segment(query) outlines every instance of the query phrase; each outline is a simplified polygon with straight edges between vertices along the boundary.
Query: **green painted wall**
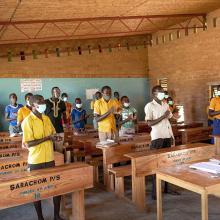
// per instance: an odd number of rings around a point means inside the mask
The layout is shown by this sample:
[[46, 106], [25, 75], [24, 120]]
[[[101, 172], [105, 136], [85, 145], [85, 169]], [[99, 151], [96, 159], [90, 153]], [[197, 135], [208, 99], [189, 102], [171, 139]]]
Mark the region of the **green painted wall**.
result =
[[[147, 78], [96, 78], [93, 79], [89, 78], [66, 78], [62, 79], [58, 78], [54, 78], [50, 79], [43, 79], [43, 90], [37, 93], [42, 95], [46, 98], [50, 97], [52, 87], [56, 86], [60, 87], [61, 91], [69, 93], [71, 104], [76, 97], [80, 97], [82, 100], [86, 109], [89, 109], [90, 100], [86, 100], [85, 90], [88, 88], [100, 88], [105, 85], [111, 86], [113, 91], [118, 90], [121, 96], [128, 95], [133, 106], [137, 108], [140, 120], [144, 120], [144, 107], [149, 98], [149, 84]], [[7, 130], [8, 125], [4, 120], [4, 109], [8, 102], [8, 95], [13, 92], [17, 93], [18, 98], [18, 102], [24, 104], [24, 95], [26, 94], [20, 92], [20, 79], [13, 78], [13, 79], [4, 78], [0, 80], [0, 130]]]

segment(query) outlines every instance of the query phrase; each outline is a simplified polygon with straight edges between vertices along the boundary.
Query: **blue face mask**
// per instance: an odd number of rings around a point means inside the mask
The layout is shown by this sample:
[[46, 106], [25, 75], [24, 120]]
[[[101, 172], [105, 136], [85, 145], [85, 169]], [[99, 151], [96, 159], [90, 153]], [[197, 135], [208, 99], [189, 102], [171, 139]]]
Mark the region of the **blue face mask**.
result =
[[104, 94], [103, 93], [103, 98], [107, 101], [109, 101], [111, 98], [112, 97]]
[[46, 109], [46, 104], [40, 104], [42, 105], [38, 105], [37, 110], [38, 112], [42, 114]]

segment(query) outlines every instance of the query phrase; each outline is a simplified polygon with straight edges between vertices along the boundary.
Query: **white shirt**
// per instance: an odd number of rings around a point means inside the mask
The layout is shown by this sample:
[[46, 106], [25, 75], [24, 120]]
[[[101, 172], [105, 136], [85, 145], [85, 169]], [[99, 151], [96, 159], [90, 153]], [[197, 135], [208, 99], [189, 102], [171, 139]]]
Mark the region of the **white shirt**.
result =
[[[163, 139], [172, 137], [174, 140], [174, 138], [171, 125], [168, 118], [165, 118], [157, 124], [152, 126], [151, 136], [151, 140], [155, 140], [161, 138]], [[163, 102], [163, 100], [161, 105], [154, 100], [152, 102], [148, 103], [145, 107], [145, 119], [146, 121], [151, 120], [155, 120], [159, 118], [164, 115], [167, 110], [169, 110], [169, 108], [168, 104]], [[169, 118], [173, 117], [172, 116], [172, 114], [170, 111], [170, 115]]]

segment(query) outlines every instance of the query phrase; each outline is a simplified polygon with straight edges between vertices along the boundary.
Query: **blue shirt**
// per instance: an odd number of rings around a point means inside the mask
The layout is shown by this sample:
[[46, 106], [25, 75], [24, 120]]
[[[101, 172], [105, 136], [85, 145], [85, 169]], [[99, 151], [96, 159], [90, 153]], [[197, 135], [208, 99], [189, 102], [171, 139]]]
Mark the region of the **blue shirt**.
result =
[[75, 123], [74, 122], [78, 121], [82, 119], [86, 116], [86, 111], [83, 109], [79, 110], [75, 108], [74, 108], [71, 113], [71, 117], [73, 122], [74, 128], [77, 129], [83, 129], [85, 128], [86, 120], [83, 120], [79, 122]]
[[17, 106], [7, 105], [5, 109], [5, 113], [6, 113], [8, 118], [11, 119], [16, 119], [12, 121], [10, 121], [10, 125], [15, 126], [17, 125], [17, 113], [19, 109], [23, 107], [23, 105], [21, 104], [17, 104]]

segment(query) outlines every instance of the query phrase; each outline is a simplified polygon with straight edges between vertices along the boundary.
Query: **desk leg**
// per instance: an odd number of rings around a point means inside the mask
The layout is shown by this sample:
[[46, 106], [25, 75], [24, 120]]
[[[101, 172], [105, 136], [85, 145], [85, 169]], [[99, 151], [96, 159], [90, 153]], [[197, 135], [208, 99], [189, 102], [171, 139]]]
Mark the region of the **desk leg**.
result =
[[139, 210], [144, 211], [145, 209], [145, 204], [146, 206], [145, 201], [145, 177], [138, 177], [134, 175], [132, 175], [132, 199], [133, 203], [137, 206]]
[[156, 182], [157, 198], [157, 220], [162, 220], [162, 191], [161, 187], [162, 188], [161, 184], [162, 182], [160, 178], [159, 180], [158, 174], [156, 178]]
[[202, 193], [201, 196], [201, 207], [202, 211], [201, 209], [202, 216], [202, 220], [208, 220], [208, 195], [206, 193]]
[[73, 192], [72, 195], [72, 215], [71, 220], [85, 220], [85, 213], [84, 196], [84, 190], [80, 190], [80, 191]]

